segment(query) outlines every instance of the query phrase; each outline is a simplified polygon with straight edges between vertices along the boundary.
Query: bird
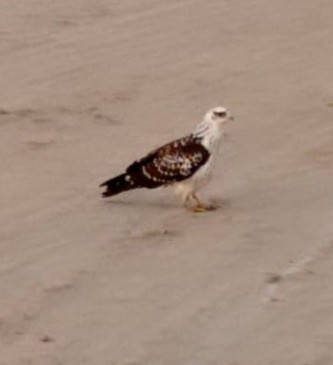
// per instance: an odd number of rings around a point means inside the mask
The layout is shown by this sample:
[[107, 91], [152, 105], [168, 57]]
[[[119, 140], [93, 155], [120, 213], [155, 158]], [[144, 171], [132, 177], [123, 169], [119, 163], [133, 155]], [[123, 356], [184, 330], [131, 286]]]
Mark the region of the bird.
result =
[[223, 133], [225, 123], [233, 118], [226, 108], [222, 106], [218, 106], [211, 109], [205, 114], [203, 119], [191, 133], [181, 138], [174, 140], [155, 149], [142, 158], [135, 161], [127, 167], [123, 173], [100, 184], [100, 187], [105, 187], [105, 191], [101, 194], [103, 198], [110, 197], [131, 190], [141, 188], [156, 189], [154, 188], [172, 186], [184, 207], [195, 212], [205, 212], [214, 209], [214, 206], [202, 202], [197, 195], [198, 190], [208, 183], [212, 174], [212, 167], [215, 160]]

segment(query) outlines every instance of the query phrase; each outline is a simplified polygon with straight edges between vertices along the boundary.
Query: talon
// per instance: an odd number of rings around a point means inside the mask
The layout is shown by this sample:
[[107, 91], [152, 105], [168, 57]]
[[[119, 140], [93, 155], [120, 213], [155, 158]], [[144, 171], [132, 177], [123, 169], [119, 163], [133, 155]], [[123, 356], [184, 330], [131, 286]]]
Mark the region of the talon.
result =
[[195, 212], [203, 212], [215, 210], [217, 208], [215, 205], [211, 204], [205, 204], [200, 201], [198, 197], [194, 194], [191, 195], [192, 199], [197, 203], [195, 205], [191, 207], [191, 210]]
[[196, 205], [191, 207], [190, 210], [196, 213], [203, 213], [208, 211], [209, 209], [210, 211], [209, 207], [207, 207], [202, 204], [198, 204]]

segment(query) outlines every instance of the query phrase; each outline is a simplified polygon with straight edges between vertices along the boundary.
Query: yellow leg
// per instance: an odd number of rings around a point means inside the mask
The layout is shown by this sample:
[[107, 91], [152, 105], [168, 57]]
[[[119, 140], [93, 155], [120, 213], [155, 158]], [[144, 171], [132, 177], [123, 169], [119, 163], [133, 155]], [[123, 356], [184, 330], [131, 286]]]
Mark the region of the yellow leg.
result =
[[196, 204], [190, 208], [195, 212], [197, 212], [199, 213], [208, 211], [216, 209], [215, 208], [215, 207], [211, 205], [206, 205], [200, 201], [198, 197], [193, 193], [192, 195], [191, 193], [191, 197], [195, 202]]

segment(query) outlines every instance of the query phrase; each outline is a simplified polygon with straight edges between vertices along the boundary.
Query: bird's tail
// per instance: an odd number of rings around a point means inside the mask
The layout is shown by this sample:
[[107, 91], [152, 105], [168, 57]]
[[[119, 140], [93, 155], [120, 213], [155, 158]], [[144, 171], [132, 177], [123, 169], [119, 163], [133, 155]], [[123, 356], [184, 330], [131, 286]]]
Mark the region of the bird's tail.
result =
[[106, 187], [106, 190], [102, 193], [102, 197], [109, 197], [138, 187], [133, 182], [129, 174], [124, 173], [106, 181], [104, 183], [100, 184], [100, 187]]

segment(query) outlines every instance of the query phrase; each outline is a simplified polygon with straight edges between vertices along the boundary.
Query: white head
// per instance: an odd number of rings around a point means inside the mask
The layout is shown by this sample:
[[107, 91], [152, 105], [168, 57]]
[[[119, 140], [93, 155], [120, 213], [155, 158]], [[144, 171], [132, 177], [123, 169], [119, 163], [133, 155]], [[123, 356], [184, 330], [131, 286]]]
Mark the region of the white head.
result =
[[204, 118], [205, 121], [215, 123], [213, 124], [221, 125], [225, 123], [229, 120], [232, 120], [233, 118], [224, 106], [219, 106], [211, 109], [207, 112]]
[[202, 138], [202, 142], [205, 147], [211, 152], [216, 149], [218, 145], [221, 138], [223, 132], [222, 127], [228, 120], [233, 119], [232, 117], [226, 109], [226, 108], [220, 106], [211, 109], [206, 113], [204, 118], [202, 122], [198, 125], [194, 132], [194, 135], [200, 138]]

